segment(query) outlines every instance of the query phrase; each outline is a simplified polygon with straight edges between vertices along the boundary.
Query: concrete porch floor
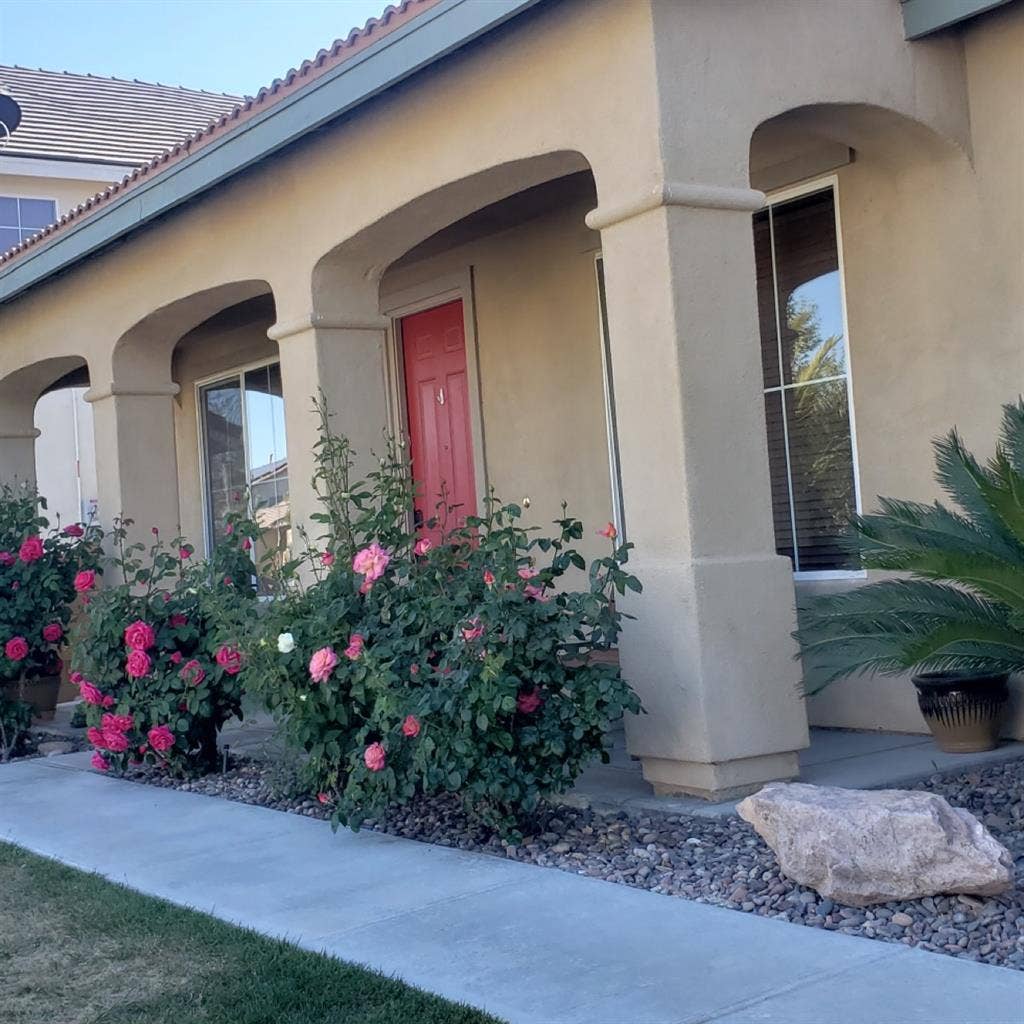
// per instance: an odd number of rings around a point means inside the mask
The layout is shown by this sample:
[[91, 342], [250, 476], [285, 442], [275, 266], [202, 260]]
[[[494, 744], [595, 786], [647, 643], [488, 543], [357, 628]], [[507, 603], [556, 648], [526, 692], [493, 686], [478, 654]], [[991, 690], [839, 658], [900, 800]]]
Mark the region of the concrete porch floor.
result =
[[[801, 782], [853, 788], [899, 787], [941, 771], [961, 770], [1024, 756], [1024, 742], [1005, 741], [997, 750], [976, 754], [943, 754], [928, 735], [811, 728], [809, 747], [800, 753]], [[714, 816], [734, 813], [737, 801], [710, 803], [695, 797], [658, 797], [643, 779], [639, 762], [629, 758], [624, 733], [621, 727], [614, 731], [610, 764], [590, 766], [563, 802], [607, 813], [622, 811]], [[232, 753], [255, 758], [271, 758], [283, 748], [272, 719], [265, 712], [251, 710], [243, 721], [231, 721], [222, 732], [222, 744], [230, 747]], [[40, 727], [47, 732], [82, 736], [82, 731], [69, 728], [74, 704], [61, 704], [54, 721]]]
[[[812, 728], [810, 732], [810, 746], [800, 753], [801, 782], [861, 789], [896, 787], [919, 780], [940, 771], [965, 770], [980, 765], [1024, 757], [1024, 743], [1007, 741], [995, 750], [976, 754], [947, 754], [939, 750], [929, 735]], [[734, 813], [737, 801], [710, 803], [695, 797], [656, 797], [642, 776], [639, 762], [631, 759], [626, 749], [624, 731], [616, 730], [610, 764], [590, 766], [565, 801], [600, 811], [652, 811], [713, 816]]]

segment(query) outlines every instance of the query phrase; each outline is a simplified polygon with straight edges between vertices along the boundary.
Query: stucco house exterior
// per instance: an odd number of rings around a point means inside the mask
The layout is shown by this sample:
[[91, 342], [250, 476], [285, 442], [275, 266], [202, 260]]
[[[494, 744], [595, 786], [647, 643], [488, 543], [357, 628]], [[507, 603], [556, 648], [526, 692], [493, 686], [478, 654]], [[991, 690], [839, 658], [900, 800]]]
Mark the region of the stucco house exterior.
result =
[[[120, 512], [210, 545], [233, 493], [252, 484], [269, 527], [279, 532], [310, 521], [314, 394], [321, 388], [354, 446], [368, 457], [386, 428], [408, 433], [417, 475], [429, 496], [441, 481], [470, 509], [489, 490], [525, 504], [534, 523], [553, 520], [564, 497], [593, 533], [611, 519], [636, 547], [630, 567], [644, 580], [620, 649], [622, 665], [648, 712], [626, 723], [628, 744], [656, 790], [718, 797], [795, 773], [809, 724], [925, 731], [909, 686], [890, 679], [848, 681], [805, 703], [791, 635], [798, 591], [856, 585], [863, 575], [837, 542], [844, 516], [882, 494], [932, 498], [930, 439], [955, 423], [978, 449], [991, 445], [1002, 403], [1022, 390], [1024, 256], [1024, 3], [777, 0], [405, 0], [0, 258], [0, 477], [31, 477], [35, 400], [58, 382], [87, 382], [97, 447], [98, 516], [107, 522]], [[1019, 695], [1011, 729], [1024, 737]]]
[[[10, 248], [125, 176], [180, 139], [241, 102], [241, 97], [157, 84], [15, 66], [0, 66], [0, 88], [18, 104], [20, 120], [14, 132], [0, 134], [0, 252]], [[35, 407], [37, 485], [48, 501], [48, 513], [66, 521], [88, 517], [97, 504], [94, 434], [90, 405], [84, 401], [86, 386], [63, 385], [44, 392]]]

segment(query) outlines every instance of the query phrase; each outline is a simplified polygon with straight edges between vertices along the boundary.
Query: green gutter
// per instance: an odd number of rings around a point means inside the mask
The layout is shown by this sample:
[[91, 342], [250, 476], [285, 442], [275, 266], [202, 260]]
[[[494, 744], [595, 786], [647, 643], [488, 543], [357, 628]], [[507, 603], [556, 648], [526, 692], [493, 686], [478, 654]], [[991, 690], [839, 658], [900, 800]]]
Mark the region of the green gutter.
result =
[[59, 231], [52, 239], [31, 247], [24, 255], [0, 268], [0, 304], [8, 300], [50, 276], [95, 253], [148, 222], [189, 201], [322, 126], [537, 4], [541, 0], [444, 0], [326, 74], [233, 130], [105, 204], [96, 212]]
[[918, 39], [1010, 2], [1010, 0], [902, 0], [902, 10], [906, 39], [911, 40]]

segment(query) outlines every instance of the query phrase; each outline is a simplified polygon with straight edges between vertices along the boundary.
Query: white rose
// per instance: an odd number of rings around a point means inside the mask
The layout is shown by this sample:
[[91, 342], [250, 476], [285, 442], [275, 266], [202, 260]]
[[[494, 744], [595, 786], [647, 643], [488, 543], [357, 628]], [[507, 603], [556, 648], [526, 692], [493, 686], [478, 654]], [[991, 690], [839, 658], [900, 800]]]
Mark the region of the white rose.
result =
[[290, 632], [280, 633], [277, 642], [277, 648], [280, 653], [285, 654], [292, 652], [295, 647], [295, 642], [293, 636]]

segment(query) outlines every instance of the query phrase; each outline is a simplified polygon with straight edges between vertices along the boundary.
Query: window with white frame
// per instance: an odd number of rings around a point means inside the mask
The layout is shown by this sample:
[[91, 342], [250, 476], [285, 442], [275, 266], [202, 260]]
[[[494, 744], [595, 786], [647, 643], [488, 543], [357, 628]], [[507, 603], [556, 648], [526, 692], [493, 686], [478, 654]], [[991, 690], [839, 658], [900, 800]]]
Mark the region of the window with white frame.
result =
[[790, 557], [797, 574], [841, 573], [859, 570], [859, 562], [844, 538], [850, 515], [858, 509], [854, 435], [852, 427], [849, 368], [835, 194], [831, 185], [774, 201], [753, 217], [765, 407], [776, 544], [778, 552]]
[[56, 221], [57, 217], [57, 205], [54, 199], [0, 196], [0, 253], [25, 240]]
[[209, 551], [224, 537], [225, 518], [228, 513], [242, 510], [247, 499], [250, 504], [249, 511], [259, 527], [256, 555], [288, 545], [290, 524], [287, 449], [280, 364], [274, 362], [238, 371], [199, 386], [197, 395], [200, 420], [206, 525]]

